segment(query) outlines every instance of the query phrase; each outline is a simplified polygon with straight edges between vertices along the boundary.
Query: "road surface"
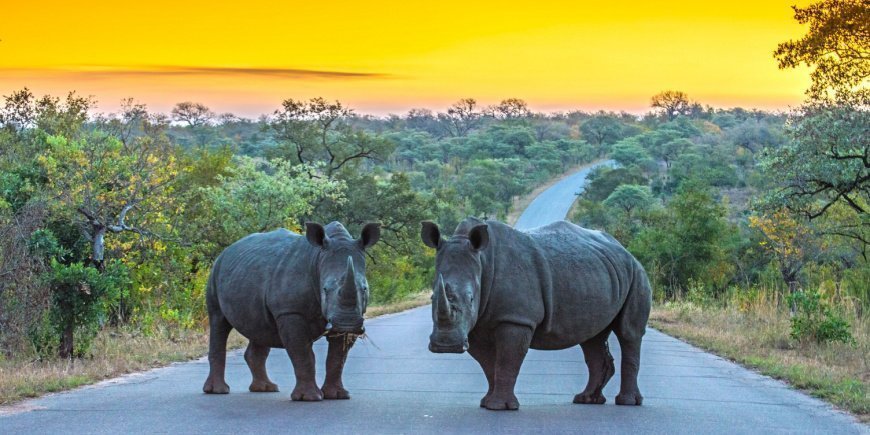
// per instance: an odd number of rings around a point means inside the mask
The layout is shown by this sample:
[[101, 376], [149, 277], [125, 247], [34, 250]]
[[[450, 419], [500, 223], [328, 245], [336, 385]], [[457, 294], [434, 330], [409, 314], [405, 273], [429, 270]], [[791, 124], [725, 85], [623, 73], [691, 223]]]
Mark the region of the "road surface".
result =
[[[477, 406], [487, 387], [483, 373], [470, 355], [432, 354], [426, 349], [431, 326], [430, 307], [424, 307], [370, 320], [365, 324], [371, 340], [358, 343], [351, 351], [343, 378], [352, 400], [303, 403], [288, 400], [293, 386], [292, 368], [286, 353], [274, 349], [268, 361], [269, 376], [281, 386], [280, 393], [248, 393], [250, 375], [240, 350], [228, 355], [227, 379], [233, 391], [228, 395], [206, 395], [199, 392], [209, 369], [205, 358], [137, 374], [68, 392], [53, 395], [0, 409], [0, 434], [65, 433], [435, 433], [685, 433], [689, 434], [778, 433], [870, 433], [867, 428], [825, 403], [795, 391], [784, 385], [649, 328], [644, 340], [639, 385], [646, 399], [641, 407], [613, 406], [620, 382], [619, 370], [604, 390], [607, 405], [574, 405], [571, 400], [585, 385], [587, 373], [579, 347], [560, 351], [529, 351], [515, 389], [521, 404], [519, 412], [492, 412]], [[319, 381], [323, 380], [326, 345], [322, 340], [315, 344]], [[619, 346], [611, 336], [611, 353], [619, 361]], [[560, 187], [572, 200], [578, 186]], [[529, 208], [550, 206], [537, 200]], [[525, 225], [536, 226], [547, 222], [531, 220]]]
[[588, 167], [564, 178], [535, 197], [514, 225], [515, 228], [525, 230], [556, 221], [565, 219], [576, 198], [576, 194], [584, 190], [586, 183], [586, 178], [593, 169], [599, 166], [612, 166], [616, 163], [610, 159]]

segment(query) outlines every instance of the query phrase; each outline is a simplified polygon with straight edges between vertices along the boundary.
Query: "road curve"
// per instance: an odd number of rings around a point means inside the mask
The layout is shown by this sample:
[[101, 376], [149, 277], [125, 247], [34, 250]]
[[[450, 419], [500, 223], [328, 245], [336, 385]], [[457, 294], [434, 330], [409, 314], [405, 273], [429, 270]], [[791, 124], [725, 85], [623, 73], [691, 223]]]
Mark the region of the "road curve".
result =
[[[292, 368], [285, 352], [275, 349], [267, 363], [271, 378], [280, 385], [280, 393], [247, 393], [250, 375], [240, 350], [228, 355], [227, 379], [233, 391], [228, 395], [204, 395], [200, 389], [209, 369], [206, 359], [177, 364], [0, 409], [0, 433], [252, 433], [257, 432], [320, 433], [619, 433], [869, 433], [868, 428], [828, 405], [763, 376], [649, 328], [644, 340], [639, 383], [645, 398], [643, 407], [613, 406], [620, 379], [618, 372], [603, 391], [609, 402], [604, 405], [572, 405], [572, 396], [582, 390], [588, 374], [579, 348], [556, 351], [529, 351], [515, 389], [522, 406], [518, 412], [490, 412], [477, 406], [488, 385], [477, 363], [469, 355], [433, 354], [426, 349], [432, 320], [428, 306], [370, 320], [365, 324], [371, 340], [358, 343], [350, 352], [343, 381], [352, 395], [352, 400], [303, 403], [288, 400], [293, 386]], [[323, 380], [326, 345], [323, 339], [315, 344], [319, 382]], [[610, 350], [619, 360], [619, 346], [611, 336]], [[533, 202], [529, 207], [548, 207], [547, 203]], [[546, 223], [531, 221], [530, 227]]]
[[562, 179], [538, 195], [523, 212], [514, 225], [517, 229], [526, 230], [553, 222], [565, 219], [572, 205], [576, 199], [576, 195], [585, 189], [586, 179], [590, 172], [598, 166], [612, 166], [616, 163], [612, 160], [607, 160], [587, 167]]

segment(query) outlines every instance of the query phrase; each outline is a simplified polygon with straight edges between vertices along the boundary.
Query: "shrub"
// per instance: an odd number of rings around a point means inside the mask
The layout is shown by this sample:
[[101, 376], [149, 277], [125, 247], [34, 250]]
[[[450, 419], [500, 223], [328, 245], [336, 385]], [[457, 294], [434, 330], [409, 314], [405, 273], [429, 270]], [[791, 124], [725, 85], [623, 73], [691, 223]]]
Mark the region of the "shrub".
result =
[[789, 303], [797, 309], [791, 320], [791, 337], [796, 340], [801, 341], [812, 339], [819, 343], [833, 342], [837, 341], [853, 345], [855, 341], [849, 329], [849, 323], [835, 312], [827, 303], [821, 299], [821, 295], [817, 290], [808, 292], [797, 292], [788, 296]]

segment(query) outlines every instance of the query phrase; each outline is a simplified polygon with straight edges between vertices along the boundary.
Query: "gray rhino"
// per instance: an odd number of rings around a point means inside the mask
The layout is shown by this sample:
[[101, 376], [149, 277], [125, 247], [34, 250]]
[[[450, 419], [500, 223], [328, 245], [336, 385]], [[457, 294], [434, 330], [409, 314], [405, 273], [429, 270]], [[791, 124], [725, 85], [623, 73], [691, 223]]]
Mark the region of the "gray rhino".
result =
[[616, 398], [618, 405], [641, 405], [643, 399], [637, 385], [641, 343], [651, 308], [651, 289], [645, 272], [637, 260], [609, 235], [562, 221], [527, 231], [518, 231], [502, 223], [468, 218], [459, 224], [452, 237], [443, 239], [438, 226], [431, 222], [422, 222], [421, 238], [426, 245], [436, 249], [436, 273], [432, 306], [434, 327], [430, 339], [429, 350], [436, 353], [461, 353], [467, 350], [481, 366], [490, 386], [479, 405], [491, 410], [518, 409], [519, 403], [514, 393], [516, 379], [528, 349], [557, 350], [581, 345], [589, 371], [589, 378], [585, 390], [574, 397], [574, 403], [603, 404], [606, 400], [601, 391], [614, 373], [614, 363], [606, 342], [612, 330], [616, 333], [622, 351], [620, 392]]
[[[342, 372], [348, 351], [358, 335], [364, 333], [363, 320], [369, 295], [365, 272], [364, 250], [378, 242], [380, 233], [379, 224], [366, 224], [359, 239], [354, 240], [340, 223], [333, 222], [324, 227], [316, 223], [307, 223], [305, 238], [285, 229], [249, 235], [225, 249], [216, 260], [207, 283], [206, 300], [210, 326], [209, 359], [210, 371], [203, 388], [204, 393], [226, 394], [230, 391], [224, 379], [227, 335], [233, 328], [250, 340], [244, 356], [254, 378], [248, 389], [252, 392], [276, 392], [279, 388], [267, 376], [265, 364], [271, 348], [285, 348], [294, 367], [296, 383], [291, 400], [317, 401], [325, 399], [349, 399], [349, 393], [342, 385]], [[325, 381], [321, 389], [315, 383], [315, 359], [311, 344], [325, 334], [328, 344]]]

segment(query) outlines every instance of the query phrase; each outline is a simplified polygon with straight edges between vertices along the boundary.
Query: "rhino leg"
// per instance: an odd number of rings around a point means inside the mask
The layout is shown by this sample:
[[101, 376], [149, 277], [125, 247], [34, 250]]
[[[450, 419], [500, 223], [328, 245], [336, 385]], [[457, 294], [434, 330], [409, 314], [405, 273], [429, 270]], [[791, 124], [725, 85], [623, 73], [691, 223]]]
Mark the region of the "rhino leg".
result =
[[601, 391], [615, 372], [613, 358], [609, 351], [607, 340], [610, 334], [610, 329], [605, 329], [601, 333], [581, 344], [589, 374], [588, 382], [583, 392], [575, 396], [573, 402], [580, 404], [604, 404], [606, 400]]
[[620, 344], [621, 352], [621, 381], [620, 392], [616, 398], [616, 405], [641, 405], [643, 400], [637, 384], [637, 377], [639, 369], [642, 338], [645, 332], [650, 310], [651, 301], [649, 285], [645, 277], [641, 279], [636, 279], [623, 308], [614, 321], [614, 331]]
[[329, 344], [326, 365], [326, 374], [324, 383], [321, 389], [323, 394], [323, 399], [350, 399], [349, 393], [343, 386], [342, 375], [348, 352], [355, 342], [355, 337], [351, 336], [340, 335], [338, 336], [326, 337]]
[[258, 345], [250, 341], [244, 355], [245, 360], [249, 367], [253, 378], [252, 382], [249, 387], [249, 392], [279, 392], [278, 386], [269, 379], [266, 369], [266, 360], [270, 352], [271, 347]]
[[203, 387], [203, 392], [209, 394], [229, 394], [230, 388], [225, 381], [226, 353], [226, 348], [228, 336], [232, 329], [232, 327], [221, 312], [217, 311], [209, 316], [210, 329], [209, 342], [209, 352], [208, 356], [210, 371]]
[[276, 320], [282, 342], [292, 362], [296, 379], [296, 384], [291, 394], [291, 400], [298, 401], [320, 401], [324, 398], [321, 390], [317, 387], [315, 379], [315, 359], [309, 332], [310, 330], [308, 323], [305, 319], [297, 315], [283, 315]]
[[643, 400], [642, 396], [637, 385], [637, 378], [639, 367], [641, 342], [641, 338], [633, 339], [624, 339], [619, 337], [621, 353], [621, 381], [620, 392], [616, 398], [616, 405], [641, 405]]
[[491, 395], [493, 391], [495, 382], [495, 369], [496, 353], [492, 343], [488, 343], [470, 338], [468, 352], [480, 365], [485, 375], [488, 382], [488, 390], [486, 394], [480, 401], [480, 407], [484, 407], [487, 400]]
[[490, 410], [516, 410], [520, 407], [514, 392], [515, 383], [524, 359], [528, 351], [533, 332], [529, 327], [508, 323], [502, 323], [497, 327], [495, 332], [496, 340], [495, 344], [496, 352], [495, 371], [493, 392], [484, 399], [484, 407]]

